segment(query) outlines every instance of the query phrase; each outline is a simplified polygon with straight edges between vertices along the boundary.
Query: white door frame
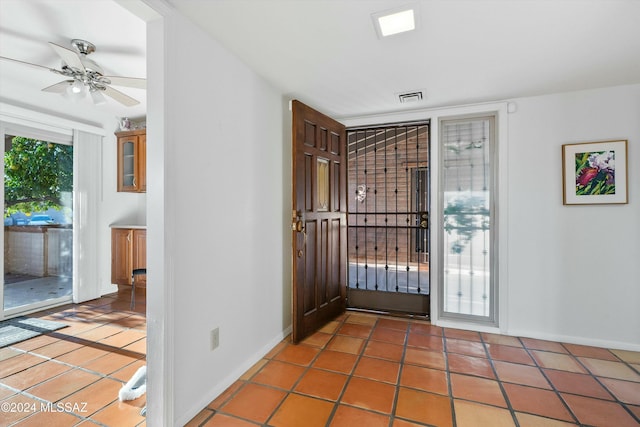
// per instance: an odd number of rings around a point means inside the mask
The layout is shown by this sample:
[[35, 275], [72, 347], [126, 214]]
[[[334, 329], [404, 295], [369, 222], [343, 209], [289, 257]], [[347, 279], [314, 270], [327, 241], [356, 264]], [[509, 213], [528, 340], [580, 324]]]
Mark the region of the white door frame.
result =
[[[89, 251], [83, 255], [85, 268], [78, 269], [78, 247], [96, 247], [96, 233], [90, 232], [77, 233], [81, 228], [79, 222], [79, 215], [83, 212], [92, 212], [95, 216], [97, 209], [97, 192], [95, 188], [99, 188], [102, 177], [91, 179], [80, 178], [78, 171], [79, 163], [88, 163], [78, 159], [81, 152], [74, 147], [74, 185], [73, 254], [74, 264], [72, 300], [78, 302], [97, 297], [101, 294], [95, 266], [97, 262], [97, 254], [95, 250]], [[18, 134], [30, 137], [46, 139], [48, 134], [52, 142], [63, 143], [75, 143], [78, 129], [93, 134], [98, 141], [106, 132], [101, 128], [58, 117], [5, 103], [0, 103], [0, 135], [3, 139], [6, 134]], [[38, 311], [48, 307], [69, 301], [69, 298], [61, 298], [31, 305], [25, 309], [13, 309], [4, 311], [4, 285], [0, 290], [0, 320], [20, 314], [26, 314]], [[88, 186], [94, 188], [92, 196], [86, 197], [84, 206], [78, 206], [77, 201], [77, 191]], [[95, 174], [96, 167], [95, 163], [83, 166], [88, 173]], [[98, 156], [101, 151], [101, 145], [87, 149], [94, 151]], [[4, 186], [1, 187], [0, 195], [4, 200]], [[0, 258], [4, 266], [4, 250]], [[0, 169], [4, 173], [4, 161]], [[0, 234], [4, 239], [4, 227]], [[96, 227], [94, 219], [90, 226]], [[99, 157], [96, 162], [100, 162]]]
[[405, 122], [421, 120], [430, 120], [431, 171], [431, 197], [430, 220], [431, 224], [442, 224], [441, 214], [442, 208], [438, 197], [440, 182], [438, 178], [438, 167], [441, 154], [439, 148], [439, 120], [444, 118], [468, 115], [496, 114], [496, 135], [498, 143], [498, 185], [496, 197], [503, 202], [497, 206], [495, 223], [499, 248], [497, 273], [498, 277], [498, 314], [499, 324], [494, 327], [457, 319], [441, 319], [438, 314], [440, 310], [438, 293], [440, 272], [440, 253], [435, 249], [440, 247], [438, 232], [433, 229], [430, 235], [432, 252], [430, 254], [431, 284], [430, 288], [431, 312], [431, 321], [434, 325], [486, 332], [505, 333], [507, 329], [507, 293], [508, 275], [506, 258], [508, 253], [507, 225], [508, 211], [507, 195], [508, 171], [508, 123], [507, 102], [495, 102], [462, 106], [449, 108], [428, 109], [340, 120], [348, 127], [359, 127], [384, 123]]

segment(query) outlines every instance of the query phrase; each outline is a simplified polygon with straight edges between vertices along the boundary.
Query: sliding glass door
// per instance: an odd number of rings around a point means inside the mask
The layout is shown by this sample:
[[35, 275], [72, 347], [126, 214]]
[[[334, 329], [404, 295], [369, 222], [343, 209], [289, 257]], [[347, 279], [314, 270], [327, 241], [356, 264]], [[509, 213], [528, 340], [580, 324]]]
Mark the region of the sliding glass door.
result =
[[70, 142], [66, 144], [15, 134], [4, 133], [4, 276], [2, 306], [5, 317], [72, 300], [73, 252], [73, 147]]

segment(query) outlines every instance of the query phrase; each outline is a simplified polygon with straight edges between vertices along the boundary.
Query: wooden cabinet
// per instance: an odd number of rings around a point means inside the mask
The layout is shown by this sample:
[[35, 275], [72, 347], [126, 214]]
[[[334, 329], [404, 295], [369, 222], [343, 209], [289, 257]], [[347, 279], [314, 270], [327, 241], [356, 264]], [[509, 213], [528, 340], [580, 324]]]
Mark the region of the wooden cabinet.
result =
[[[111, 283], [121, 285], [131, 285], [131, 274], [133, 269], [140, 268], [146, 268], [146, 229], [118, 228], [113, 227], [112, 230], [112, 248]], [[136, 286], [140, 285], [144, 287], [146, 284], [146, 275], [136, 276]]]
[[117, 192], [146, 192], [146, 129], [118, 132], [114, 133], [117, 137]]

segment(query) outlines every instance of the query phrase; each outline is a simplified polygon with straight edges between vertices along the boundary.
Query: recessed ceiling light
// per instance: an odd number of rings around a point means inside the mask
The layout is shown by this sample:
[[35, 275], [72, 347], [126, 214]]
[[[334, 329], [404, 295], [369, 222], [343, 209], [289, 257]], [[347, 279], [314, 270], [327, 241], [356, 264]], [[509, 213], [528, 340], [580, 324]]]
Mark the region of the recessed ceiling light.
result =
[[416, 17], [415, 8], [411, 6], [405, 6], [405, 7], [376, 13], [372, 15], [377, 34], [381, 38], [404, 32], [411, 31], [416, 29]]

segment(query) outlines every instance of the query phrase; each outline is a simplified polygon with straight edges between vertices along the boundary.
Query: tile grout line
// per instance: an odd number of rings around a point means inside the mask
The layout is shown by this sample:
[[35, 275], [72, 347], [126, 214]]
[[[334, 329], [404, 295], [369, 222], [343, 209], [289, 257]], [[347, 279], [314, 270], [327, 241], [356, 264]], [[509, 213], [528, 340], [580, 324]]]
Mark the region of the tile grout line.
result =
[[[404, 333], [404, 340], [402, 346], [402, 355], [399, 362], [394, 362], [399, 364], [399, 370], [397, 379], [395, 385], [395, 389], [394, 398], [390, 415], [390, 422], [389, 426], [391, 427], [396, 419], [404, 421], [407, 420], [413, 424], [426, 425], [421, 421], [400, 417], [398, 417], [396, 413], [400, 390], [403, 387], [407, 389], [425, 393], [438, 394], [408, 386], [405, 387], [401, 385], [402, 372], [404, 368], [405, 362], [406, 351], [409, 346], [409, 335], [411, 332], [411, 325], [416, 322], [404, 319], [402, 321], [407, 323]], [[396, 317], [382, 314], [377, 315], [377, 319], [383, 318], [396, 319]], [[376, 342], [393, 345], [399, 345], [389, 341], [383, 341], [373, 340]], [[398, 331], [400, 329], [389, 328], [380, 327], [383, 329]], [[387, 361], [388, 359], [380, 358], [382, 357], [370, 356], [373, 358]], [[423, 368], [423, 366], [410, 364], [408, 365]], [[374, 413], [380, 413], [376, 411], [370, 411]], [[424, 366], [425, 369], [431, 369], [425, 366]]]
[[[408, 322], [407, 328], [405, 332], [405, 337], [403, 347], [403, 351], [402, 355], [397, 379], [396, 384], [396, 389], [393, 402], [391, 416], [389, 422], [389, 427], [393, 427], [394, 422], [396, 418], [396, 413], [400, 390], [401, 384], [402, 375], [405, 365], [405, 360], [409, 339], [409, 335], [411, 332], [411, 327], [412, 323]], [[402, 420], [402, 417], [397, 418]]]
[[449, 355], [448, 346], [448, 338], [446, 335], [447, 328], [442, 327], [442, 340], [443, 348], [442, 352], [445, 363], [445, 371], [448, 384], [448, 389], [450, 402], [450, 406], [452, 417], [452, 423], [453, 427], [457, 427], [457, 419], [455, 409], [455, 402], [453, 394], [451, 379], [451, 372], [449, 368], [449, 362], [448, 353]]
[[[63, 356], [79, 349], [76, 349], [59, 355], [54, 358], [36, 353], [35, 352], [33, 352], [38, 348], [30, 350], [19, 350], [25, 354], [44, 359], [43, 361], [16, 372], [0, 380], [1, 381], [11, 376], [22, 373], [30, 369], [43, 364], [47, 362], [51, 362], [65, 366], [70, 367], [71, 369], [44, 380], [29, 387], [29, 389], [41, 385], [76, 369], [87, 373], [101, 377], [100, 379], [108, 378], [118, 382], [124, 383], [126, 382], [110, 376], [114, 373], [119, 371], [129, 366], [138, 361], [146, 359], [146, 354], [144, 359], [139, 358], [109, 373], [104, 373], [98, 372], [77, 364], [73, 364], [57, 359], [57, 357]], [[111, 354], [107, 354], [85, 361], [89, 363], [104, 357], [109, 357]], [[2, 386], [11, 387], [6, 384], [2, 384]]]
[[[555, 385], [546, 374], [536, 358], [532, 352], [538, 349], [529, 348], [522, 339], [523, 338], [519, 337], [518, 338], [522, 344], [524, 349], [529, 356], [533, 360], [534, 365], [545, 379], [558, 399], [559, 399], [563, 406], [569, 413], [574, 419], [574, 423], [580, 425], [580, 422], [577, 416], [567, 403], [562, 397], [560, 393], [557, 389]], [[563, 353], [550, 352], [556, 354], [561, 354]], [[563, 345], [562, 347], [568, 351]], [[573, 355], [569, 352], [568, 354]]]
[[[13, 390], [17, 390], [17, 394], [39, 401], [46, 404], [54, 404], [63, 400], [91, 386], [104, 379], [108, 379], [119, 382], [122, 382], [115, 378], [109, 377], [110, 374], [103, 374], [85, 369], [79, 366], [62, 364], [73, 368], [31, 386], [25, 390], [19, 390], [6, 384], [2, 384], [3, 387]], [[74, 390], [69, 394], [61, 397], [54, 401], [50, 401], [44, 398], [39, 397], [29, 392], [28, 390], [44, 385], [64, 375], [77, 370], [100, 377], [99, 379]], [[84, 420], [91, 419], [92, 416], [101, 411], [118, 400], [116, 397], [105, 405], [93, 412], [87, 417], [75, 414], [74, 412], [64, 411], [62, 412], [82, 418]], [[113, 372], [116, 372], [129, 366], [129, 364]], [[23, 420], [33, 415], [22, 418]]]
[[[357, 366], [364, 356], [364, 352], [369, 342], [371, 342], [374, 331], [376, 329], [379, 318], [376, 318], [376, 322], [371, 326], [371, 330], [366, 338], [350, 335], [344, 335], [339, 333], [340, 327], [346, 324], [351, 324], [365, 326], [370, 326], [357, 323], [353, 323], [347, 322], [348, 316], [341, 320], [339, 325], [332, 334], [332, 339], [337, 336], [342, 336], [363, 339], [362, 349], [355, 355], [356, 359], [352, 368], [349, 374], [341, 374], [347, 376], [345, 383], [341, 392], [336, 401], [309, 395], [297, 393], [293, 389], [287, 393], [288, 395], [292, 393], [301, 395], [307, 397], [316, 399], [330, 403], [334, 405], [326, 424], [328, 426], [332, 421], [339, 406], [342, 405], [378, 415], [387, 416], [385, 413], [370, 409], [352, 405], [341, 401], [351, 380], [356, 377], [355, 372]], [[314, 358], [317, 359], [322, 351], [328, 350], [327, 346], [331, 340], [331, 338], [321, 349], [320, 353]], [[277, 411], [277, 407], [267, 421], [268, 422]], [[334, 372], [326, 369], [316, 368], [323, 371]], [[393, 420], [393, 413], [387, 415]], [[397, 390], [398, 387], [397, 380], [394, 386]], [[381, 341], [373, 340], [373, 341], [387, 343], [386, 341]], [[375, 381], [387, 384], [385, 381]], [[375, 357], [375, 359], [386, 360]], [[347, 354], [354, 354], [352, 353], [344, 353]], [[308, 368], [311, 369], [311, 364]], [[279, 390], [276, 386], [274, 388]]]
[[[401, 380], [402, 370], [404, 366], [404, 358], [406, 353], [406, 349], [408, 345], [408, 338], [411, 322], [406, 320], [398, 320], [407, 323], [404, 333], [404, 338], [402, 346], [402, 355], [399, 362], [392, 361], [392, 360], [374, 356], [366, 356], [374, 359], [398, 363], [399, 367], [398, 374], [393, 388], [395, 388], [391, 411], [389, 414], [389, 427], [392, 426], [396, 418], [397, 403], [401, 386], [400, 382]], [[394, 320], [395, 316], [388, 316], [377, 314], [376, 321], [373, 326], [370, 334], [365, 343], [353, 369], [350, 378], [354, 376], [356, 367], [362, 358], [365, 357], [364, 353], [368, 344], [372, 341], [392, 345], [398, 345], [393, 342], [373, 339], [374, 332], [378, 328], [395, 331], [399, 331], [399, 329], [387, 328], [378, 325], [380, 318], [387, 318]], [[387, 415], [381, 412], [367, 408], [364, 408], [345, 403], [346, 406], [353, 407], [374, 414]], [[388, 382], [362, 377], [369, 380], [389, 384]], [[416, 420], [411, 420], [412, 423], [423, 425], [423, 423]], [[403, 420], [403, 417], [397, 417], [398, 420]], [[346, 392], [346, 384], [344, 389]]]
[[[331, 415], [335, 411], [339, 401], [334, 402], [330, 400], [300, 393], [296, 393], [294, 389], [304, 376], [312, 367], [313, 363], [326, 348], [331, 339], [321, 347], [301, 343], [293, 344], [290, 337], [280, 342], [286, 342], [286, 345], [276, 353], [270, 359], [261, 358], [268, 361], [246, 380], [244, 384], [236, 390], [221, 404], [219, 409], [214, 410], [214, 414], [217, 413], [252, 422], [255, 421], [225, 412], [220, 409], [242, 390], [249, 383], [264, 387], [278, 391], [283, 391], [286, 393], [284, 397], [267, 418], [262, 425], [268, 425], [268, 423], [274, 416], [282, 406], [289, 395], [294, 394], [319, 400], [334, 404]], [[266, 366], [270, 361], [275, 361], [296, 366], [302, 366], [289, 362], [276, 360], [276, 357], [284, 351], [289, 345], [299, 345], [301, 344], [311, 348], [319, 348], [320, 350], [305, 367], [299, 378], [294, 383], [289, 390], [284, 389], [274, 385], [259, 383], [252, 381]], [[336, 336], [339, 328], [338, 326], [332, 334], [332, 338]], [[341, 326], [345, 323], [344, 318], [340, 323]], [[346, 388], [346, 382], [341, 395]]]
[[[88, 373], [95, 374], [99, 376], [106, 377], [136, 362], [136, 361], [145, 360], [141, 358], [135, 358], [135, 360], [110, 373], [105, 374], [97, 371], [94, 371], [81, 365], [73, 364], [57, 359], [57, 357], [63, 356], [76, 350], [74, 350], [60, 354], [54, 358], [36, 353], [32, 353], [32, 351], [25, 351], [24, 354], [26, 354], [44, 359], [44, 361], [30, 366], [1, 379], [0, 380], [1, 381], [11, 376], [22, 373], [30, 369], [48, 362], [53, 362], [65, 366], [78, 369]], [[104, 357], [109, 357], [111, 354], [108, 354], [84, 361], [89, 363]], [[41, 384], [65, 373], [62, 373], [47, 379], [37, 384]], [[116, 381], [123, 382], [120, 379]]]
[[[266, 420], [264, 424], [267, 425], [269, 421], [273, 418], [282, 406], [287, 399], [291, 394], [295, 394], [295, 388], [300, 382], [305, 375], [311, 368], [313, 364], [317, 359], [325, 347], [321, 347], [321, 349], [304, 368], [298, 379], [294, 383], [286, 393], [285, 397], [282, 400], [274, 409], [270, 416]], [[312, 348], [316, 348], [316, 347], [301, 343], [295, 344], [289, 341], [288, 345], [304, 345]], [[266, 367], [266, 363], [259, 371], [260, 372]], [[306, 397], [317, 398], [314, 396], [309, 396], [302, 394], [302, 396], [308, 396]], [[282, 353], [285, 349], [283, 348], [278, 354]], [[322, 399], [318, 398], [318, 399], [323, 401], [327, 401], [326, 399]], [[291, 363], [292, 365], [299, 366], [294, 363]], [[280, 361], [284, 363], [289, 363], [284, 361]], [[274, 354], [274, 361], [276, 356]], [[335, 411], [335, 406], [333, 410]]]
[[[362, 347], [357, 355], [349, 374], [346, 374], [347, 378], [339, 395], [334, 403], [334, 406], [325, 424], [326, 427], [329, 427], [338, 409], [355, 372], [357, 366], [362, 358], [367, 345], [379, 320], [376, 319], [367, 337], [363, 342]], [[333, 336], [325, 345], [321, 351], [324, 351], [329, 343], [338, 335], [341, 328], [343, 326], [347, 323], [346, 321], [350, 315], [346, 312], [342, 315], [344, 316], [341, 322], [341, 326], [334, 331]], [[350, 337], [349, 335], [343, 335]]]
[[[603, 384], [599, 377], [589, 369], [579, 357], [574, 355], [570, 350], [565, 347], [565, 348], [574, 359], [587, 371], [588, 375], [593, 379], [613, 398], [613, 402], [617, 403], [637, 422], [640, 424], [640, 416], [636, 415], [633, 411], [631, 411], [626, 403], [621, 401], [605, 384]], [[621, 363], [625, 366], [635, 371], [632, 366], [620, 358], [615, 353], [611, 353], [620, 361], [615, 363]], [[611, 400], [597, 398], [595, 397], [583, 395], [575, 395], [595, 399], [608, 402], [612, 402]], [[616, 380], [625, 381], [620, 379], [609, 377], [603, 377]], [[586, 358], [598, 360], [607, 360], [588, 357], [584, 357]], [[574, 395], [576, 394], [566, 392], [569, 394]]]
[[[65, 371], [32, 385], [26, 390], [19, 389], [19, 390], [4, 383], [0, 384], [4, 388], [15, 392], [15, 395], [9, 397], [20, 395], [44, 404], [54, 404], [63, 400], [91, 386], [104, 379], [108, 379], [120, 383], [124, 383], [111, 375], [124, 369], [143, 358], [136, 358], [132, 362], [120, 367], [114, 371], [106, 374], [88, 369], [81, 366], [75, 365], [56, 359], [56, 358], [70, 353], [78, 349], [71, 350], [52, 357], [37, 353], [37, 350], [41, 349], [50, 345], [54, 345], [64, 341], [77, 342], [75, 335], [68, 335], [69, 339], [63, 339], [55, 336], [55, 333], [44, 334], [58, 340], [29, 350], [24, 350], [17, 347], [8, 346], [12, 350], [21, 353], [13, 357], [26, 354], [43, 360], [26, 368], [15, 372], [7, 377], [24, 372], [30, 369], [50, 361], [63, 366], [71, 368]], [[27, 390], [43, 385], [75, 370], [77, 370], [99, 377], [98, 379], [82, 387], [77, 389], [55, 401], [50, 401], [32, 394]], [[105, 425], [97, 421], [93, 420], [92, 416], [100, 412], [118, 400], [119, 399], [115, 398], [106, 404], [102, 405], [88, 416], [79, 415], [71, 411], [61, 411], [64, 413], [80, 419], [76, 425], [85, 421], [89, 420], [100, 425]], [[16, 425], [34, 416], [42, 411], [37, 411], [32, 414], [21, 418], [11, 425]], [[59, 321], [72, 321], [71, 316], [63, 316]], [[130, 329], [117, 325], [123, 330], [112, 335], [114, 335]], [[95, 358], [95, 360], [109, 355], [108, 354]], [[122, 350], [120, 346], [113, 349]], [[107, 324], [96, 325], [96, 328]], [[144, 420], [139, 424], [144, 423]]]
[[506, 404], [509, 411], [516, 427], [520, 427], [519, 421], [517, 418], [516, 412], [512, 405], [503, 383], [499, 376], [496, 368], [494, 362], [493, 358], [487, 347], [487, 344], [482, 335], [482, 333], [479, 333], [480, 339], [482, 343], [486, 353], [488, 361], [496, 380]]
[[[51, 405], [55, 404], [55, 402], [52, 402], [45, 399], [29, 393], [26, 391], [20, 390], [16, 395], [24, 396], [30, 399], [38, 401], [40, 404]], [[41, 412], [42, 411], [34, 411], [33, 413], [21, 418], [11, 425], [16, 425], [22, 422], [27, 419], [32, 417]], [[77, 414], [73, 412], [69, 412], [65, 410], [64, 413], [80, 418], [80, 422], [85, 421], [90, 419], [89, 417], [85, 417]], [[95, 412], [97, 412], [104, 408], [102, 408]], [[10, 386], [4, 385], [8, 388]], [[64, 397], [60, 399], [59, 400], [64, 399]], [[8, 397], [10, 398], [14, 396]]]
[[[345, 393], [350, 382], [355, 376], [356, 369], [363, 357], [368, 344], [373, 341], [391, 344], [393, 342], [387, 341], [380, 341], [373, 339], [374, 334], [379, 325], [379, 321], [382, 316], [377, 316], [375, 322], [372, 326], [367, 337], [363, 339], [362, 347], [357, 355], [356, 359], [338, 398], [334, 401], [327, 399], [296, 392], [295, 387], [311, 369], [318, 369], [323, 371], [334, 372], [323, 368], [313, 368], [313, 364], [327, 348], [330, 342], [337, 336], [344, 336], [349, 337], [362, 338], [356, 335], [343, 335], [339, 333], [340, 328], [346, 324], [364, 325], [360, 323], [355, 323], [348, 322], [348, 315], [340, 320], [338, 325], [333, 332], [330, 339], [319, 346], [304, 344], [310, 347], [320, 348], [320, 350], [306, 366], [300, 376], [290, 388], [281, 402], [272, 412], [268, 419], [263, 425], [267, 425], [268, 421], [272, 419], [275, 414], [280, 408], [285, 400], [292, 394], [300, 395], [331, 403], [334, 405], [326, 423], [327, 427], [333, 420], [337, 410], [340, 405], [356, 408], [370, 413], [388, 415], [377, 411], [341, 403], [341, 400]], [[542, 375], [551, 387], [551, 391], [560, 399], [566, 409], [576, 421], [578, 419], [561, 396], [560, 393], [546, 374], [545, 369], [563, 372], [572, 372], [559, 369], [547, 368], [543, 368], [535, 357], [533, 357], [533, 351], [547, 352], [557, 354], [562, 354], [550, 350], [530, 348], [524, 344], [520, 337], [516, 337], [519, 341], [521, 347], [530, 358], [534, 366]], [[494, 359], [489, 352], [488, 348], [489, 342], [479, 333], [480, 338], [479, 342], [482, 344], [485, 356], [490, 364], [495, 379], [499, 386], [503, 397], [510, 413], [516, 426], [519, 426], [519, 422], [516, 416], [516, 412], [512, 405], [504, 387], [504, 382], [498, 377]], [[407, 327], [404, 332], [404, 342], [402, 348], [402, 355], [395, 386], [395, 390], [391, 412], [389, 415], [389, 426], [391, 426], [396, 418], [395, 412], [397, 408], [400, 386], [400, 382], [405, 362], [403, 362], [409, 345], [409, 336], [411, 332], [411, 322], [407, 322]], [[448, 382], [448, 391], [450, 399], [453, 425], [456, 426], [457, 421], [455, 417], [454, 397], [452, 392], [451, 373], [447, 355], [460, 353], [450, 353], [447, 349], [447, 338], [445, 328], [442, 328], [443, 357], [444, 355], [446, 377]], [[220, 406], [225, 405], [241, 390], [260, 372], [264, 369], [266, 363], [236, 390], [222, 402]], [[578, 361], [583, 368], [588, 372], [590, 377], [598, 379], [582, 362], [577, 356], [567, 349], [570, 357], [574, 360]], [[530, 413], [531, 415], [550, 420], [556, 420], [558, 419], [536, 413]], [[508, 360], [503, 360], [505, 362], [520, 366], [532, 366], [527, 364]], [[614, 395], [615, 403], [621, 405], [629, 412], [629, 408]], [[211, 413], [207, 418], [208, 421], [218, 411], [207, 407], [203, 409], [209, 409]], [[273, 360], [287, 347], [283, 347], [268, 360]], [[519, 383], [509, 383], [522, 386], [537, 388], [541, 390], [550, 390]], [[620, 363], [633, 369], [628, 362], [621, 360]], [[598, 381], [598, 384], [604, 388], [608, 393], [612, 394], [607, 387], [602, 384]], [[469, 340], [453, 336], [451, 339], [462, 339], [465, 341], [476, 342], [473, 340]], [[496, 405], [487, 404], [485, 405], [503, 409], [505, 408]], [[278, 387], [266, 385], [264, 386], [282, 391]], [[467, 401], [484, 404], [484, 403], [466, 399], [460, 399]], [[432, 351], [430, 347], [425, 348], [417, 347], [428, 351]], [[610, 400], [594, 398], [606, 402], [613, 402]], [[476, 377], [476, 375], [463, 373], [460, 375], [468, 375]], [[577, 394], [575, 396], [590, 397], [582, 394]], [[386, 381], [375, 380], [371, 379], [373, 381], [387, 383]], [[635, 415], [631, 414], [633, 419], [638, 420]], [[240, 419], [244, 418], [229, 414]], [[426, 335], [433, 336], [432, 332]], [[380, 359], [379, 357], [371, 356], [376, 359]], [[285, 364], [290, 362], [281, 361]], [[382, 328], [385, 329], [394, 329], [392, 328]], [[397, 418], [399, 421], [403, 418]], [[253, 424], [253, 420], [246, 420], [252, 422]], [[600, 360], [605, 359], [594, 358]], [[527, 414], [530, 412], [522, 412]]]
[[[347, 337], [363, 339], [362, 347], [356, 355], [356, 359], [349, 374], [345, 374], [347, 378], [340, 394], [336, 400], [331, 414], [327, 421], [326, 426], [329, 426], [332, 421], [339, 406], [342, 405], [364, 411], [370, 413], [386, 416], [384, 413], [367, 408], [356, 406], [342, 401], [348, 387], [354, 377], [372, 380], [368, 378], [356, 376], [355, 373], [357, 367], [361, 361], [365, 356], [365, 351], [368, 345], [371, 341], [380, 342], [372, 339], [375, 330], [378, 326], [380, 316], [376, 316], [375, 321], [372, 325], [357, 323], [350, 323], [348, 324], [363, 326], [370, 326], [371, 329], [366, 338], [350, 335], [342, 335]], [[342, 321], [342, 325], [347, 324], [347, 320], [350, 315], [349, 313]], [[340, 335], [339, 333], [340, 328], [337, 328], [333, 335], [334, 337]], [[388, 384], [382, 381], [378, 381], [386, 384]], [[389, 414], [391, 420], [392, 414]], [[347, 354], [354, 354], [352, 353], [344, 353]]]
[[[572, 372], [549, 368], [543, 368], [539, 366], [537, 360], [532, 356], [534, 362], [539, 368], [544, 377], [548, 381], [559, 398], [577, 420], [577, 417], [565, 401], [561, 394], [564, 393], [569, 395], [582, 397], [610, 403], [616, 403], [632, 417], [636, 421], [640, 423], [640, 418], [629, 409], [627, 405], [623, 402], [612, 392], [609, 389], [592, 370], [588, 368], [580, 358], [584, 358], [596, 360], [606, 361], [614, 363], [620, 363], [624, 366], [633, 369], [633, 367], [609, 349], [606, 349], [614, 355], [618, 360], [612, 361], [595, 357], [577, 356], [569, 349], [563, 345], [565, 343], [558, 342], [572, 359], [585, 369], [586, 373], [575, 373], [579, 375], [585, 375], [591, 378], [607, 392], [612, 398], [612, 400], [568, 392], [563, 392], [559, 391], [548, 377], [544, 369], [562, 372]], [[556, 354], [563, 354], [547, 350], [531, 349], [533, 350]], [[610, 377], [602, 376], [602, 378], [611, 378], [609, 379], [625, 381], [621, 379]], [[528, 353], [530, 349], [525, 346]]]

